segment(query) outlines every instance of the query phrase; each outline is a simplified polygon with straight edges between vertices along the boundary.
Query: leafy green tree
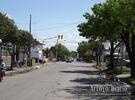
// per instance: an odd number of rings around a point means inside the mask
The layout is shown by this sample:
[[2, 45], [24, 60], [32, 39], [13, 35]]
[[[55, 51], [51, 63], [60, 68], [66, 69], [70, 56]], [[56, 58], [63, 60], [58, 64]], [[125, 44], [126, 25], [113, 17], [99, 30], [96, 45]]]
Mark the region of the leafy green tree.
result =
[[45, 48], [43, 51], [44, 54], [42, 55], [46, 56], [47, 59], [49, 54], [49, 51], [50, 53], [49, 48]]
[[117, 25], [116, 29], [117, 28], [120, 34], [121, 38], [125, 44], [129, 57], [130, 61], [131, 69], [131, 77], [135, 77], [135, 10], [134, 10], [135, 8], [134, 3], [135, 5], [135, 1], [133, 0], [121, 0], [115, 1], [111, 0], [108, 2], [109, 4], [113, 3], [113, 7], [111, 8], [115, 9], [115, 15], [116, 15], [115, 17], [118, 22]]
[[87, 42], [81, 42], [80, 44], [79, 42], [79, 48], [78, 46], [77, 50], [79, 54], [79, 58], [80, 57], [90, 56], [89, 43]]
[[114, 12], [112, 11], [114, 10], [110, 9], [111, 5], [109, 6], [108, 7], [107, 3], [103, 3], [105, 4], [95, 4], [93, 8], [92, 9], [93, 13], [91, 14], [87, 13], [83, 16], [86, 18], [86, 22], [79, 25], [78, 26], [80, 33], [80, 35], [85, 37], [96, 41], [98, 39], [102, 44], [102, 42], [107, 40], [110, 41], [111, 47], [110, 57], [111, 63], [111, 68], [114, 69], [114, 59], [113, 55], [115, 50], [118, 46], [119, 44], [118, 45], [114, 47], [114, 43], [120, 40], [120, 37], [116, 29], [115, 28], [115, 27], [117, 23], [118, 22], [114, 20], [116, 19], [114, 18], [110, 15]]
[[[118, 36], [122, 41], [123, 42], [124, 42], [129, 56], [131, 68], [131, 77], [135, 77], [135, 59], [134, 61], [135, 57], [135, 9], [134, 11], [135, 7], [135, 6], [133, 6], [135, 3], [135, 1], [133, 0], [109, 0], [103, 5], [104, 9], [104, 12], [102, 12], [102, 16], [105, 15], [107, 16], [105, 17], [103, 17], [103, 21], [106, 22], [112, 22], [109, 25], [110, 25], [113, 27], [110, 29], [114, 31], [113, 35], [114, 39], [113, 40], [115, 39], [116, 41], [117, 37], [115, 36]], [[111, 34], [106, 34], [109, 35]], [[106, 25], [108, 26], [108, 24]]]
[[50, 53], [54, 54], [52, 55], [56, 57], [56, 48], [57, 47], [53, 46], [49, 49], [49, 53]]
[[56, 44], [56, 45], [51, 47], [48, 52], [50, 53], [54, 53], [52, 54], [56, 57], [57, 55], [57, 59], [60, 60], [61, 60], [67, 56], [71, 55], [70, 54], [69, 50], [63, 45], [61, 44]]
[[0, 39], [2, 39], [2, 44], [7, 46], [9, 42], [10, 43], [12, 44], [12, 53], [10, 49], [7, 49], [11, 55], [11, 65], [10, 69], [12, 69], [14, 56], [15, 46], [15, 45], [17, 42], [17, 31], [16, 33], [17, 29], [17, 28], [13, 20], [8, 17], [7, 15], [0, 12]]
[[76, 58], [77, 56], [77, 52], [75, 51], [71, 51], [70, 54], [71, 57]]
[[[100, 48], [101, 44], [97, 41], [90, 40], [87, 42], [83, 42], [79, 43], [79, 48], [78, 46], [77, 50], [79, 54], [79, 57], [84, 57], [82, 58], [87, 60], [88, 59], [96, 59], [95, 56], [96, 58], [96, 53], [98, 53], [98, 51]], [[97, 59], [97, 64], [98, 66], [99, 62]], [[98, 56], [100, 56], [99, 54]]]
[[7, 15], [0, 12], [0, 38], [2, 39], [3, 43], [5, 43], [12, 42], [10, 43], [15, 44], [16, 42], [16, 34], [17, 28], [13, 20], [8, 17]]
[[17, 33], [18, 37], [17, 40], [18, 38], [17, 42], [18, 40], [17, 44], [24, 47], [24, 49], [26, 45], [27, 47], [33, 45], [31, 44], [35, 41], [32, 35], [33, 34], [31, 34], [27, 31], [22, 30], [18, 30], [18, 35]]
[[26, 50], [27, 54], [29, 50], [30, 53], [30, 47], [39, 44], [39, 42], [35, 39], [33, 37], [29, 32], [22, 30], [18, 30], [17, 26], [15, 24], [14, 20], [9, 18], [6, 14], [0, 12], [0, 39], [2, 39], [3, 46], [4, 45], [8, 45], [8, 43], [11, 43], [12, 45], [12, 51], [13, 51], [12, 53], [10, 49], [6, 49], [8, 50], [10, 54], [12, 59], [11, 60], [11, 68], [9, 69], [12, 69], [12, 67], [14, 64], [15, 51], [15, 47], [17, 44], [17, 48], [22, 47]]
[[32, 34], [31, 34], [27, 31], [23, 30], [19, 30], [17, 31], [18, 35], [17, 33], [18, 38], [17, 39], [17, 43], [18, 47], [24, 48], [25, 52], [28, 56], [28, 62], [29, 64], [27, 65], [31, 66], [31, 56], [30, 58], [31, 49], [30, 48], [39, 44], [40, 44], [38, 40], [37, 42], [37, 40], [33, 38]]
[[120, 41], [124, 42], [129, 56], [131, 68], [131, 77], [135, 77], [135, 56], [135, 18], [135, 5], [134, 7], [135, 1], [133, 0], [107, 0], [106, 3], [102, 4], [96, 4], [93, 8], [93, 14], [85, 14], [85, 17], [87, 20], [88, 21], [79, 25], [79, 30], [81, 33], [81, 35], [90, 38], [97, 38], [105, 40], [109, 40], [111, 43], [111, 65], [113, 65], [112, 67], [114, 67], [113, 62], [113, 60], [112, 56], [115, 49], [114, 45], [113, 45], [115, 41]]
[[65, 58], [65, 56], [69, 56], [69, 52], [70, 53], [68, 49], [63, 45], [61, 44], [57, 44], [55, 47], [57, 51], [57, 58], [60, 59]]

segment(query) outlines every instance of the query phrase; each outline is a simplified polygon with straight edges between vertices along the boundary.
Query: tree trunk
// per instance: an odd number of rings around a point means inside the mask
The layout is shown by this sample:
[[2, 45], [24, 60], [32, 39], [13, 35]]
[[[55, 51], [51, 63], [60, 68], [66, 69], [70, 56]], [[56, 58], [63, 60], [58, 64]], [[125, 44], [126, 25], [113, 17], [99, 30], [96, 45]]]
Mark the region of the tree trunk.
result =
[[113, 71], [114, 69], [114, 54], [113, 56], [114, 52], [114, 44], [111, 40], [111, 45], [110, 58], [110, 67]]
[[132, 49], [131, 62], [130, 60], [131, 64], [131, 77], [135, 78], [135, 35], [133, 33], [132, 36]]
[[13, 70], [14, 64], [15, 66], [15, 60], [14, 62], [15, 58], [15, 45], [13, 45], [13, 49], [10, 51], [9, 52], [11, 56], [11, 62], [10, 69], [8, 70]]
[[126, 51], [127, 50], [130, 62], [131, 72], [131, 77], [134, 78], [135, 78], [135, 66], [134, 68], [135, 64], [135, 35], [132, 34], [132, 40], [131, 38], [132, 42], [130, 47], [130, 43], [129, 34], [124, 31], [123, 30], [123, 34], [121, 34], [122, 40], [123, 40], [126, 47]]
[[97, 48], [96, 53], [96, 57], [97, 67], [99, 64], [99, 48]]
[[14, 54], [11, 54], [11, 61], [10, 70], [13, 70], [14, 64]]
[[28, 54], [28, 66], [32, 66], [31, 59], [31, 47], [29, 45], [28, 50], [29, 53]]

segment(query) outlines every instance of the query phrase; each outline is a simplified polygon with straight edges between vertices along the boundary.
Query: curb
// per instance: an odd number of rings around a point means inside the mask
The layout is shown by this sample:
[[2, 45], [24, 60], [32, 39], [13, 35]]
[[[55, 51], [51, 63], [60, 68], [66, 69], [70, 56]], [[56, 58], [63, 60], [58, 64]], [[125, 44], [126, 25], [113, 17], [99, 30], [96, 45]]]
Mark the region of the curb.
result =
[[48, 63], [32, 66], [34, 67], [24, 67], [24, 69], [17, 70], [7, 71], [5, 72], [5, 76], [14, 76], [14, 75], [26, 73], [37, 69], [41, 69], [40, 68], [48, 66], [50, 64], [54, 64], [56, 62], [46, 62]]
[[5, 72], [5, 76], [13, 76], [17, 74], [21, 74], [29, 72], [33, 70], [34, 70], [39, 68], [34, 67], [30, 67], [32, 68], [27, 68], [15, 71], [7, 72]]
[[42, 66], [47, 66], [47, 64], [43, 64], [45, 65], [38, 65], [31, 67], [24, 67], [24, 69], [17, 70], [7, 71], [5, 72], [5, 76], [13, 76], [17, 74], [21, 74], [29, 72], [33, 70], [34, 70], [44, 67]]

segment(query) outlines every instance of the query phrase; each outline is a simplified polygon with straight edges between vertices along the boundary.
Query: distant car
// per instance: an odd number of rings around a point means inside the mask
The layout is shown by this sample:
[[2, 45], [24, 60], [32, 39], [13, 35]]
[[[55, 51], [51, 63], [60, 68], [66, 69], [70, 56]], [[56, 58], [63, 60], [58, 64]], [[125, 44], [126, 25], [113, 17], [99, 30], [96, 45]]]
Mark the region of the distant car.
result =
[[84, 60], [82, 59], [84, 58], [77, 58], [77, 62], [78, 60], [79, 62]]
[[65, 61], [68, 63], [70, 63], [74, 61], [74, 59], [73, 58], [69, 58]]

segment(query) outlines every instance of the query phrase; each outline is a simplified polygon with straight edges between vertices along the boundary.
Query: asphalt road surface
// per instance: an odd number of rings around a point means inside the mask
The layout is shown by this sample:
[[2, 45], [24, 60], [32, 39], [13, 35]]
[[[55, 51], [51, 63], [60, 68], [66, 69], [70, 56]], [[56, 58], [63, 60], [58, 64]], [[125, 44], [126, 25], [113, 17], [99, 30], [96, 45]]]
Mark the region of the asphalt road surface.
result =
[[[59, 62], [57, 63], [50, 64], [47, 66], [45, 66], [39, 69], [23, 74], [21, 74], [13, 76], [5, 77], [2, 83], [0, 83], [0, 100], [131, 100], [128, 98], [124, 97], [124, 99], [120, 97], [100, 96], [101, 97], [94, 96], [90, 96], [89, 89], [88, 85], [91, 79], [95, 79], [98, 80], [98, 78], [102, 76], [98, 75], [98, 72], [96, 68], [92, 67], [93, 64], [83, 63], [74, 62], [70, 63], [63, 62]], [[92, 72], [97, 72], [96, 74]]]

